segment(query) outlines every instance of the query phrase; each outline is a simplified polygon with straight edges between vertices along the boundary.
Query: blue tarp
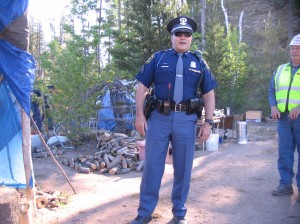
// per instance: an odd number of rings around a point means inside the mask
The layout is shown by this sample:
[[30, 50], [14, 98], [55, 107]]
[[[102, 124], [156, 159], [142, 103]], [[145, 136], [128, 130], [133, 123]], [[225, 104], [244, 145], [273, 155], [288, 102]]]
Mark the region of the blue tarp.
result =
[[[111, 94], [111, 90], [107, 90], [104, 95], [100, 97], [101, 104], [99, 106], [103, 107], [102, 108], [98, 110], [98, 122], [97, 126], [98, 128], [102, 128], [111, 131], [121, 131], [118, 129], [121, 129], [132, 130], [134, 129], [133, 125], [134, 117], [133, 112], [134, 98], [132, 98], [130, 94], [125, 94], [127, 93], [120, 90], [117, 90], [115, 94]], [[127, 113], [121, 114], [117, 114], [119, 113], [114, 114], [113, 107], [114, 106], [111, 98], [114, 96], [118, 99], [113, 100], [115, 101], [122, 102], [122, 104], [126, 109]], [[125, 126], [123, 127], [117, 127], [117, 126], [118, 121], [120, 123], [119, 124], [123, 122]]]
[[[0, 39], [0, 74], [4, 75], [4, 80], [0, 85], [0, 169], [0, 185], [4, 185], [17, 188], [26, 188], [26, 183], [22, 147], [22, 131], [20, 123], [20, 115], [19, 113], [22, 107], [29, 117], [30, 111], [30, 94], [33, 85], [35, 70], [35, 62], [31, 54], [16, 47], [10, 43], [3, 39]], [[23, 15], [28, 5], [28, 0], [2, 0], [0, 3], [0, 33], [10, 24], [16, 19]], [[34, 179], [32, 174], [29, 187], [33, 187], [34, 183]]]

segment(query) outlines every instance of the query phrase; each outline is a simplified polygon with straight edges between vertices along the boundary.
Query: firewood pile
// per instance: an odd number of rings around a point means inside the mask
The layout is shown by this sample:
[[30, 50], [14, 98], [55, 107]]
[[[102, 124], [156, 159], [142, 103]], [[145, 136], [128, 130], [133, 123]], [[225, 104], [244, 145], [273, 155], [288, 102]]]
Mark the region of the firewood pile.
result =
[[45, 208], [53, 208], [58, 207], [62, 204], [67, 204], [68, 202], [68, 198], [67, 196], [63, 196], [60, 191], [52, 191], [46, 192], [39, 190], [37, 192], [36, 190], [35, 203], [36, 201], [36, 206], [38, 209]]
[[142, 139], [140, 135], [136, 131], [132, 131], [130, 138], [127, 134], [119, 133], [115, 133], [102, 129], [96, 133], [97, 141], [97, 148], [99, 151], [95, 152], [94, 155], [80, 155], [76, 158], [64, 159], [61, 160], [61, 163], [66, 166], [69, 166], [79, 171], [79, 172], [88, 174], [92, 172], [95, 173], [103, 174], [107, 173], [111, 175], [120, 174], [124, 174], [129, 172], [133, 170], [140, 172], [143, 168], [144, 161], [139, 161], [138, 141]]

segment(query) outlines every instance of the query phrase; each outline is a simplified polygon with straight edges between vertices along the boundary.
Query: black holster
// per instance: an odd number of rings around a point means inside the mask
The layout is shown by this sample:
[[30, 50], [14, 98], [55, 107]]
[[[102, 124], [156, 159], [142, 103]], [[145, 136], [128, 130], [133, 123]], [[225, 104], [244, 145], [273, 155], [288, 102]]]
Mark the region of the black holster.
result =
[[155, 110], [156, 106], [156, 101], [157, 101], [151, 94], [147, 94], [145, 101], [144, 110], [144, 115], [147, 121], [152, 111]]
[[199, 119], [200, 119], [202, 115], [203, 105], [204, 105], [203, 102], [202, 98], [198, 97], [200, 98], [196, 98], [187, 100], [187, 107], [186, 114], [188, 115], [196, 113], [196, 114], [198, 118]]

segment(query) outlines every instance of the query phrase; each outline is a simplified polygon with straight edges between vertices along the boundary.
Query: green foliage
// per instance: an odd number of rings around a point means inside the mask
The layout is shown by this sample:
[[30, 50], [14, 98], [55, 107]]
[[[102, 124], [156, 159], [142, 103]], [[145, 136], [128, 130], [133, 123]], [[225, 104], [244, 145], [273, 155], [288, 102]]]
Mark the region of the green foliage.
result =
[[87, 130], [88, 132], [87, 124], [89, 120], [95, 113], [95, 96], [87, 94], [89, 89], [98, 81], [90, 69], [93, 61], [93, 55], [90, 55], [87, 51], [87, 42], [86, 42], [79, 38], [75, 38], [72, 40], [67, 42], [65, 48], [58, 44], [57, 40], [53, 40], [50, 44], [50, 50], [43, 58], [43, 63], [44, 69], [48, 71], [50, 79], [50, 83], [55, 86], [55, 91], [50, 95], [51, 109], [51, 116], [56, 124], [60, 122], [66, 128], [68, 136], [73, 140], [78, 141], [83, 139]]
[[220, 24], [216, 24], [207, 33], [207, 51], [205, 57], [209, 63], [210, 67], [218, 82], [218, 86], [216, 90], [216, 102], [217, 108], [231, 107], [236, 108], [241, 108], [244, 103], [243, 90], [245, 85], [246, 79], [246, 68], [247, 70], [246, 61], [246, 45], [243, 43], [239, 43], [238, 38], [238, 34], [236, 29], [232, 29], [228, 34], [224, 34], [224, 28]]
[[249, 67], [247, 91], [248, 98], [247, 101], [248, 102], [247, 107], [252, 109], [261, 110], [266, 114], [269, 114], [270, 112], [268, 101], [268, 88], [272, 73], [279, 65], [288, 62], [289, 58], [287, 53], [286, 42], [285, 47], [281, 47], [281, 35], [282, 31], [281, 24], [277, 24], [273, 22], [273, 16], [269, 14], [269, 18], [265, 22], [265, 29], [256, 31], [256, 37], [257, 39], [253, 41], [258, 44], [252, 46], [252, 50], [248, 54], [248, 61]]

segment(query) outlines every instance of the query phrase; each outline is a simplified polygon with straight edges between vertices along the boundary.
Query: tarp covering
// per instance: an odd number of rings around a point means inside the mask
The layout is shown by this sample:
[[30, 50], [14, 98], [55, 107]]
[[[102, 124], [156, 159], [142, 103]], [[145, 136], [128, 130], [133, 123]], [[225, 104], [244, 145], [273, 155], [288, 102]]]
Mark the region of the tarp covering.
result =
[[125, 132], [133, 130], [134, 115], [135, 109], [135, 100], [133, 96], [130, 92], [127, 86], [127, 81], [118, 80], [111, 83], [107, 83], [103, 90], [103, 95], [99, 95], [97, 103], [100, 108], [97, 115], [98, 117], [98, 122], [97, 127], [101, 129], [102, 128], [110, 131], [117, 132]]
[[[0, 85], [0, 170], [0, 185], [4, 185], [17, 188], [26, 188], [26, 182], [23, 158], [22, 143], [22, 129], [20, 119], [20, 111], [22, 107], [29, 117], [30, 111], [30, 95], [34, 79], [35, 69], [35, 63], [32, 55], [27, 52], [23, 49], [16, 47], [13, 42], [8, 42], [5, 38], [5, 36], [11, 36], [7, 27], [12, 26], [13, 22], [21, 17], [25, 19], [24, 12], [26, 11], [28, 4], [28, 0], [1, 0], [0, 4], [0, 76], [3, 75], [4, 79]], [[26, 36], [26, 30], [19, 30], [23, 27], [19, 25], [18, 29], [11, 29]], [[34, 182], [33, 173], [30, 179], [30, 187], [33, 187]], [[18, 25], [26, 23], [17, 23]]]

